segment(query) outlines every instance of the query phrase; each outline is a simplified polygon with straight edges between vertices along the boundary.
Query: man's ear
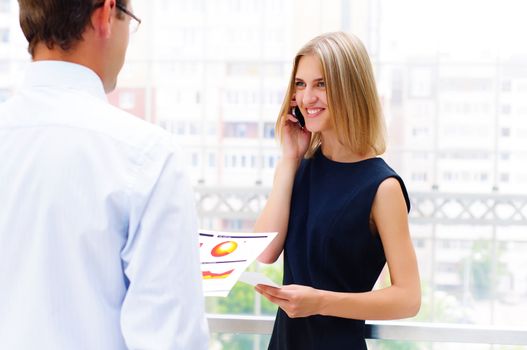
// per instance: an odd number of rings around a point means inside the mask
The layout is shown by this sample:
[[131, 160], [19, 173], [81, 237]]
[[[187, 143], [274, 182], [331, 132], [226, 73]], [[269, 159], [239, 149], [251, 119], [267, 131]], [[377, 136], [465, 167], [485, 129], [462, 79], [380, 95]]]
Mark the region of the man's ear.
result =
[[91, 22], [95, 32], [101, 37], [106, 39], [110, 36], [111, 32], [112, 23], [114, 19], [113, 12], [116, 5], [116, 0], [104, 0], [103, 4], [99, 7], [96, 8], [91, 17]]

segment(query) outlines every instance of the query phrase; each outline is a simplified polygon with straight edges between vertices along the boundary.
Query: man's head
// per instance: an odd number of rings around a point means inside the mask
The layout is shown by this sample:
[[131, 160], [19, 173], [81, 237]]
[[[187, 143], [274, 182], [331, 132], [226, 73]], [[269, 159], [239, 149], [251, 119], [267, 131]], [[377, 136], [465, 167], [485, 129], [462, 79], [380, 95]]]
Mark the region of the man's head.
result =
[[130, 0], [18, 0], [20, 8], [20, 24], [24, 34], [29, 43], [28, 50], [34, 60], [62, 60], [80, 64], [92, 69], [99, 75], [107, 92], [111, 91], [115, 87], [117, 76], [124, 62], [129, 36], [129, 25], [131, 17], [122, 10], [129, 11]]

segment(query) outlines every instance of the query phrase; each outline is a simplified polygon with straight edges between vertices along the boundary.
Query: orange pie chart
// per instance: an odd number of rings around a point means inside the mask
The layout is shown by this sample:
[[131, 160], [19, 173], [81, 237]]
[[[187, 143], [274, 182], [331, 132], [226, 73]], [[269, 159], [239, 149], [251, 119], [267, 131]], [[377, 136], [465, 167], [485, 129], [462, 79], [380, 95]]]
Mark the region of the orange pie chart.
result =
[[216, 245], [211, 251], [211, 255], [215, 257], [222, 257], [230, 254], [235, 251], [238, 245], [236, 242], [232, 241], [227, 241]]

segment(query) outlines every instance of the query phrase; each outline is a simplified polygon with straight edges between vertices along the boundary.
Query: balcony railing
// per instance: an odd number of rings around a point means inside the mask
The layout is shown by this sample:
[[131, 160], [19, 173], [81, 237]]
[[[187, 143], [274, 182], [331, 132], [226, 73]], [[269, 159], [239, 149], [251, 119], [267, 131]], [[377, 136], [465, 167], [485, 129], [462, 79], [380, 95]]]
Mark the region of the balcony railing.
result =
[[[527, 345], [527, 328], [517, 329], [469, 325], [404, 322], [378, 322], [367, 321], [366, 326], [366, 339], [375, 339], [424, 342], [474, 343], [485, 344], [514, 345]], [[238, 333], [261, 334], [271, 334], [275, 317], [230, 315], [222, 315], [208, 314], [210, 332], [215, 333]]]
[[[410, 215], [410, 221], [414, 223], [440, 224], [447, 225], [470, 225], [474, 224], [483, 225], [497, 225], [501, 226], [514, 225], [527, 225], [527, 195], [513, 195], [493, 193], [483, 194], [449, 193], [431, 191], [429, 192], [412, 192], [410, 196], [412, 208]], [[262, 209], [266, 201], [270, 188], [256, 186], [251, 188], [229, 187], [218, 187], [196, 186], [198, 210], [201, 218], [243, 219], [255, 219]]]

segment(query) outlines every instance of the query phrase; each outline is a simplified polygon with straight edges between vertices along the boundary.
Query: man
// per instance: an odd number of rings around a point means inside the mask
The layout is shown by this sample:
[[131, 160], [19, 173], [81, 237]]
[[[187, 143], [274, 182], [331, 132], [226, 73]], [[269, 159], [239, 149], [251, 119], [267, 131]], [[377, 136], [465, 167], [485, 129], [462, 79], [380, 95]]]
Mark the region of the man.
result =
[[19, 0], [21, 27], [28, 41], [33, 61], [29, 65], [24, 82], [15, 96], [0, 107], [0, 349], [207, 349], [208, 339], [199, 266], [196, 213], [191, 188], [182, 168], [184, 160], [168, 133], [109, 105], [104, 94], [113, 90], [127, 50], [130, 22], [137, 20], [129, 2], [112, 0]]

